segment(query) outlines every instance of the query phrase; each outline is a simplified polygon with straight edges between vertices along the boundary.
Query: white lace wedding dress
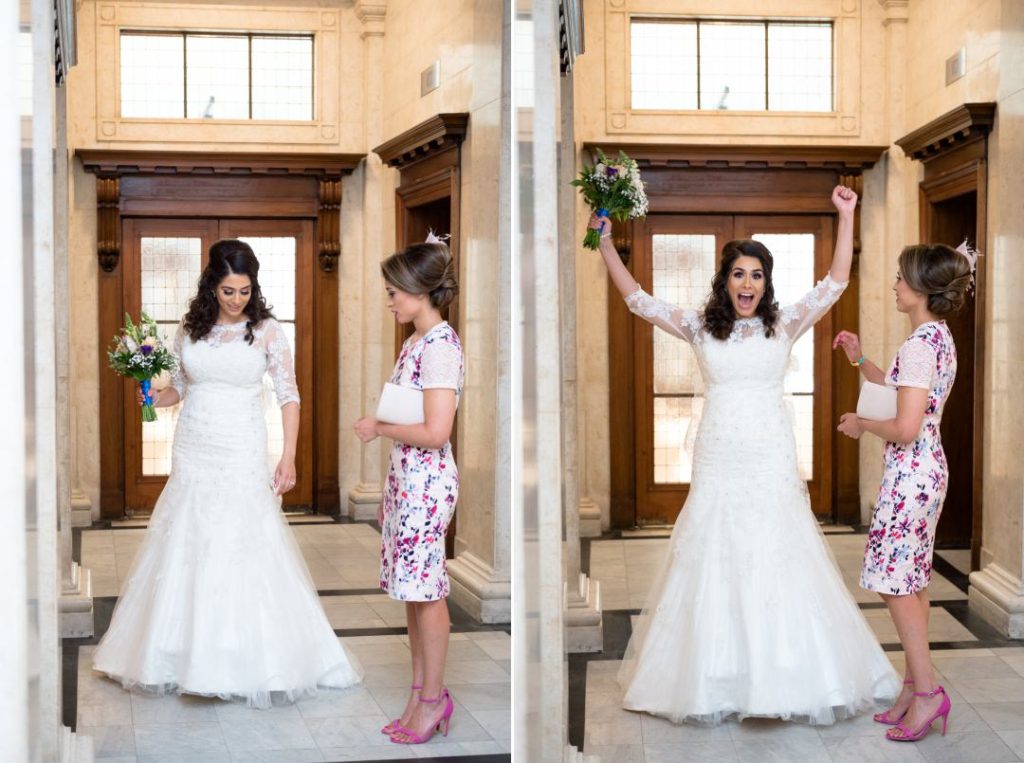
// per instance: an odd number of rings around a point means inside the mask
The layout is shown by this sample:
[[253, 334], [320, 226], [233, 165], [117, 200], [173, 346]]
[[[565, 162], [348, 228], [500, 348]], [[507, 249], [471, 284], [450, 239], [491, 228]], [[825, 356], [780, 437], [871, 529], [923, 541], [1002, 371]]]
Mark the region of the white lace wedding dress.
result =
[[299, 399], [288, 343], [280, 325], [271, 318], [257, 327], [252, 345], [244, 340], [245, 325], [218, 326], [196, 343], [179, 331], [173, 345], [180, 364], [171, 381], [184, 400], [175, 432], [171, 473], [153, 512], [147, 533], [120, 593], [111, 624], [95, 652], [93, 666], [131, 688], [245, 699], [252, 707], [269, 707], [273, 697], [290, 700], [314, 693], [318, 686], [342, 688], [360, 683], [360, 668], [336, 638], [273, 490], [267, 460], [267, 431], [261, 403], [262, 378], [269, 370], [280, 405]]
[[634, 630], [618, 679], [624, 690], [623, 706], [681, 722], [717, 723], [729, 717], [765, 716], [829, 724], [898, 694], [900, 682], [846, 586], [810, 508], [806, 485], [799, 475], [795, 440], [783, 398], [783, 382], [793, 343], [837, 301], [845, 286], [826, 277], [796, 305], [781, 310], [773, 338], [766, 338], [760, 318], [738, 320], [728, 340], [717, 340], [703, 329], [701, 313], [664, 303], [639, 290], [626, 300], [631, 311], [693, 346], [706, 389], [702, 420], [695, 440], [690, 493], [674, 528], [665, 559]]

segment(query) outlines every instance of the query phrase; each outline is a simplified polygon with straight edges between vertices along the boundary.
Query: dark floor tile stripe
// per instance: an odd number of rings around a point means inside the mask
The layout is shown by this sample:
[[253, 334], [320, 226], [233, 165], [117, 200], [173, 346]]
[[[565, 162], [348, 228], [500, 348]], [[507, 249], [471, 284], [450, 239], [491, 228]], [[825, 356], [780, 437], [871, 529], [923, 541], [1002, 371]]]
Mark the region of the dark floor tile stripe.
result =
[[951, 582], [964, 593], [968, 593], [969, 585], [969, 576], [964, 574], [951, 563], [937, 554], [933, 554], [933, 569]]

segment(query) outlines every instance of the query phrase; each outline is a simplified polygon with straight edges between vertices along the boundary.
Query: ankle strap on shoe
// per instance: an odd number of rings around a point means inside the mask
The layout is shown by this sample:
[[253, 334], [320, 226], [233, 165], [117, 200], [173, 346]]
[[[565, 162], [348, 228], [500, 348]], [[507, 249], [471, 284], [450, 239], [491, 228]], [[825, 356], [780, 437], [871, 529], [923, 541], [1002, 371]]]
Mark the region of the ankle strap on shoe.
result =
[[914, 681], [911, 677], [911, 679], [907, 679], [903, 681], [903, 685], [914, 685]]
[[432, 699], [427, 698], [420, 695], [420, 702], [431, 704], [435, 704], [439, 702], [444, 695], [440, 693], [438, 696]]
[[412, 684], [411, 687], [412, 690], [422, 690], [423, 686], [422, 685]]
[[914, 692], [914, 697], [934, 697], [940, 694], [945, 694], [944, 687], [940, 685], [937, 685], [936, 688], [929, 692]]

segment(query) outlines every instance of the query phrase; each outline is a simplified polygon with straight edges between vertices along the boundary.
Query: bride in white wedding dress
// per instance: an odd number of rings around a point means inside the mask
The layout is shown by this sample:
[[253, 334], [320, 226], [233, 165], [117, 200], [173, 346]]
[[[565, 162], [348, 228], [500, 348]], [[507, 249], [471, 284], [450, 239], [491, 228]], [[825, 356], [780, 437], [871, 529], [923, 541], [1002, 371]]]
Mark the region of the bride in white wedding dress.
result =
[[722, 250], [722, 263], [704, 311], [676, 308], [643, 292], [625, 268], [610, 241], [610, 222], [592, 217], [591, 227], [602, 225], [601, 251], [613, 280], [632, 312], [693, 346], [706, 388], [703, 414], [694, 445], [694, 467], [689, 496], [675, 524], [665, 560], [637, 622], [618, 677], [626, 709], [649, 712], [676, 722], [718, 723], [729, 717], [761, 716], [828, 724], [896, 696], [901, 683], [846, 587], [811, 511], [806, 486], [798, 472], [795, 440], [783, 397], [783, 381], [793, 343], [830, 309], [844, 291], [851, 267], [855, 192], [838, 186], [831, 197], [839, 213], [837, 246], [829, 274], [795, 305], [778, 310], [771, 282], [772, 256], [756, 241], [729, 241]]
[[[109, 628], [94, 653], [93, 667], [129, 687], [160, 693], [168, 691], [246, 700], [250, 706], [268, 708], [275, 697], [290, 701], [316, 692], [317, 687], [345, 688], [361, 682], [361, 670], [337, 639], [326, 617], [299, 549], [281, 513], [277, 496], [294, 487], [299, 397], [287, 338], [265, 304], [257, 278], [259, 263], [248, 244], [227, 239], [213, 244], [195, 296], [173, 342], [178, 363], [171, 387], [155, 394], [155, 405], [165, 407], [184, 401], [175, 432], [171, 473], [151, 517], [149, 528], [122, 589]], [[267, 432], [261, 402], [262, 378], [269, 371], [284, 418], [285, 450], [271, 483], [267, 462]]]

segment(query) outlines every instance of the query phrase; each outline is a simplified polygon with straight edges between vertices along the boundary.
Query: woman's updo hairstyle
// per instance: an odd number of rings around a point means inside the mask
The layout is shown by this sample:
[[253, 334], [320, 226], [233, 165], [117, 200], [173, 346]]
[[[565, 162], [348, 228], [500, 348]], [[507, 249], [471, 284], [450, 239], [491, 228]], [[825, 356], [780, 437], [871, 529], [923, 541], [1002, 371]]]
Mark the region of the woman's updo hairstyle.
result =
[[458, 288], [455, 272], [455, 266], [448, 246], [443, 243], [418, 243], [392, 255], [382, 262], [381, 269], [385, 281], [400, 290], [412, 294], [427, 294], [434, 309], [442, 310], [452, 302], [457, 294]]
[[971, 265], [967, 258], [955, 249], [945, 244], [920, 244], [905, 247], [900, 254], [898, 262], [901, 276], [907, 285], [915, 291], [928, 297], [927, 310], [935, 316], [943, 318], [959, 311], [966, 302], [966, 295], [972, 285], [972, 272]]

